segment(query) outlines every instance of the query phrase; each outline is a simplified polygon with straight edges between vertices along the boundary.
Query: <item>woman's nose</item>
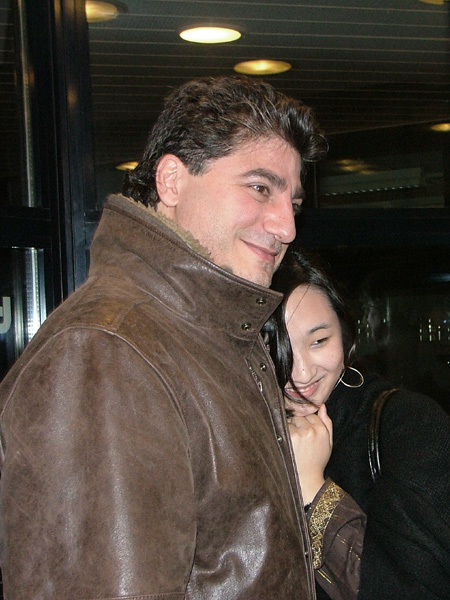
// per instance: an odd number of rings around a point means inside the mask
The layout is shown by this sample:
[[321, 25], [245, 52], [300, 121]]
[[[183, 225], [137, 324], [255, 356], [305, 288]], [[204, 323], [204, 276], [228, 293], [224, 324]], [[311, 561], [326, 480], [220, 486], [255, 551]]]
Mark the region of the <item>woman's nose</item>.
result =
[[299, 382], [306, 383], [310, 381], [313, 375], [314, 369], [312, 363], [307, 356], [302, 355], [298, 355], [294, 357], [294, 380]]

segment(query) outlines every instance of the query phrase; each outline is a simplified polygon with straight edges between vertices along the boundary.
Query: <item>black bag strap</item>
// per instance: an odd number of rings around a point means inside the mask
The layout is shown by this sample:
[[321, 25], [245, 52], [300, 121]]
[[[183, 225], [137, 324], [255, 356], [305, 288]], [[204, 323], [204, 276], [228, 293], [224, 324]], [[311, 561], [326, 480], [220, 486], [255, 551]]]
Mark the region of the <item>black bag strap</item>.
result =
[[393, 389], [383, 390], [373, 403], [369, 421], [368, 436], [368, 456], [372, 479], [375, 483], [381, 472], [380, 456], [379, 451], [379, 431], [382, 411], [385, 404], [388, 399], [394, 392], [398, 391], [398, 388], [391, 388]]

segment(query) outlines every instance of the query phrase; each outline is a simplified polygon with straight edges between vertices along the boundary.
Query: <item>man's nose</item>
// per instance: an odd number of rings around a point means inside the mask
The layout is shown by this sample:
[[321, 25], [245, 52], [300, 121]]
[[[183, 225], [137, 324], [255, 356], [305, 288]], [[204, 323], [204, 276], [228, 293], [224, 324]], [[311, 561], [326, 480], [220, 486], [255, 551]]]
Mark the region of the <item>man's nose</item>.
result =
[[267, 212], [265, 218], [265, 231], [273, 235], [279, 241], [284, 244], [289, 244], [295, 239], [296, 231], [294, 209], [291, 198], [289, 195], [284, 195], [279, 197], [276, 201], [267, 205]]

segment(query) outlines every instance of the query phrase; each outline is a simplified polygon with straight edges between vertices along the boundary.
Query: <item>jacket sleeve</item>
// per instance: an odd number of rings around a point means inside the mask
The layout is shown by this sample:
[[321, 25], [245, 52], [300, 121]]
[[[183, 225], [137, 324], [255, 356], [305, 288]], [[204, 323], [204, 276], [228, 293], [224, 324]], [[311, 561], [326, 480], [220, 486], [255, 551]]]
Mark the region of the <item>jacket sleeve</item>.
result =
[[307, 513], [308, 526], [311, 538], [316, 581], [324, 590], [332, 600], [353, 600], [357, 598], [360, 578], [360, 562], [366, 523], [366, 516], [356, 502], [334, 482], [328, 478], [317, 494]]
[[5, 586], [16, 600], [83, 600], [125, 597], [129, 600], [156, 597], [166, 600], [183, 599], [193, 559], [196, 531], [193, 484], [185, 424], [167, 385], [153, 368], [127, 342], [105, 332], [85, 329], [72, 329], [53, 338], [25, 366], [7, 402], [2, 425], [4, 460], [1, 491], [2, 513], [2, 566]]
[[381, 473], [370, 495], [370, 503], [367, 510], [368, 522], [362, 561], [360, 600], [377, 600], [389, 593], [391, 597], [406, 600], [449, 600], [450, 593], [450, 418], [437, 404], [422, 395], [403, 392], [392, 396], [383, 409], [380, 431], [380, 451]]

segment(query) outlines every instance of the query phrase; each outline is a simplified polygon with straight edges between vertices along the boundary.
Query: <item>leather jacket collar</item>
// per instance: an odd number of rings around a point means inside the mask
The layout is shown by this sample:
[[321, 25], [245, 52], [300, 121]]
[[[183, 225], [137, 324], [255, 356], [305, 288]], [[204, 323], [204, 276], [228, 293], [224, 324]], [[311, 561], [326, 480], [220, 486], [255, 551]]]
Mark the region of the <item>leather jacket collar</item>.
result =
[[[128, 276], [133, 283], [162, 301], [173, 310], [201, 326], [224, 328], [240, 339], [256, 339], [264, 323], [281, 301], [282, 295], [270, 289], [257, 285], [220, 268], [193, 248], [195, 241], [190, 240], [179, 231], [175, 232], [153, 209], [149, 209], [122, 196], [110, 196], [105, 206], [103, 216], [91, 248], [91, 276], [100, 275], [123, 277], [123, 270], [116, 271], [116, 244], [123, 240], [123, 247], [128, 248]], [[134, 221], [132, 228], [123, 227], [123, 217]], [[129, 236], [130, 228], [134, 231], [133, 239]]]

